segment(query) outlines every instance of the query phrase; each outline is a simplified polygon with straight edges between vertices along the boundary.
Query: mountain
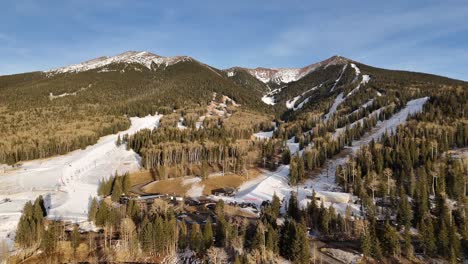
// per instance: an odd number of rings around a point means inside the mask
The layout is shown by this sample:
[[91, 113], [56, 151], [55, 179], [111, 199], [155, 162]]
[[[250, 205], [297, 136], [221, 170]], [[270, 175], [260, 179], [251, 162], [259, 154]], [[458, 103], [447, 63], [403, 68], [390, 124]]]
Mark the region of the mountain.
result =
[[182, 61], [186, 61], [193, 60], [192, 58], [186, 56], [164, 57], [145, 51], [128, 51], [121, 54], [115, 56], [109, 57], [105, 56], [97, 58], [80, 63], [46, 71], [46, 73], [52, 74], [65, 73], [76, 73], [95, 69], [104, 67], [113, 64], [123, 63], [130, 64], [135, 63], [140, 64], [144, 66], [149, 69], [155, 66], [159, 67], [159, 66], [163, 65], [166, 67], [177, 63]]
[[344, 101], [336, 105], [335, 111], [344, 113], [372, 100], [379, 101], [376, 95], [387, 95], [393, 98], [413, 98], [416, 94], [429, 95], [447, 87], [461, 86], [466, 88], [466, 83], [434, 75], [379, 69], [339, 56], [335, 56], [302, 68], [252, 69], [237, 67], [224, 70], [217, 69], [187, 56], [165, 57], [144, 51], [130, 51], [115, 56], [98, 58], [72, 65], [46, 71], [0, 76], [0, 124], [0, 130], [3, 136], [0, 140], [0, 163], [8, 163], [66, 153], [93, 143], [101, 136], [121, 130], [129, 126], [128, 116], [143, 116], [157, 112], [165, 114], [184, 109], [202, 109], [211, 103], [214, 94], [230, 98], [245, 111], [277, 116], [284, 119], [297, 118], [304, 114], [312, 112], [322, 115], [327, 113], [339, 95]]
[[[254, 69], [247, 68], [243, 68], [250, 74], [259, 80], [264, 83], [274, 83], [279, 85], [292, 82], [297, 81], [315, 70], [320, 67], [334, 65], [340, 65], [344, 64], [349, 60], [343, 57], [339, 56], [334, 56], [329, 59], [300, 68], [268, 68], [258, 67]], [[233, 72], [231, 67], [231, 69], [225, 71]]]

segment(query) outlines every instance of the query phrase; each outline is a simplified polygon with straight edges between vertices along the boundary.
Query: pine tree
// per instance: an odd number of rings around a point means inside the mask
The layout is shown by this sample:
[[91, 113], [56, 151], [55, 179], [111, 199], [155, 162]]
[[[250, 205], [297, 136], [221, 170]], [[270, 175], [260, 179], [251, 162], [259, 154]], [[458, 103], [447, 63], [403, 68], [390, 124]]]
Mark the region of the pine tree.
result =
[[299, 224], [297, 234], [298, 232], [298, 243], [301, 245], [299, 254], [297, 259], [297, 263], [301, 263], [306, 264], [310, 263], [309, 260], [310, 256], [309, 247], [309, 243], [307, 235], [307, 231], [305, 226], [301, 224]]
[[262, 251], [265, 246], [265, 229], [262, 223], [260, 222], [259, 222], [255, 231], [255, 233], [252, 240], [252, 244], [251, 246], [252, 250], [258, 250]]
[[404, 237], [403, 247], [402, 249], [404, 254], [406, 257], [407, 258], [411, 260], [413, 258], [414, 254], [414, 249], [411, 242], [411, 238], [409, 230], [409, 226], [406, 226], [404, 232], [404, 234], [403, 239]]
[[114, 185], [112, 189], [112, 193], [111, 200], [117, 203], [122, 195], [122, 187], [121, 182], [117, 177], [114, 182]]
[[141, 245], [144, 252], [148, 252], [149, 253], [153, 251], [153, 224], [145, 217], [141, 225], [140, 240]]
[[385, 225], [383, 237], [383, 243], [384, 249], [387, 254], [390, 254], [396, 257], [399, 255], [400, 250], [399, 239], [398, 234], [394, 228], [387, 222]]
[[323, 202], [322, 202], [320, 210], [320, 222], [319, 229], [323, 234], [327, 235], [329, 234], [330, 218], [331, 218], [329, 212], [327, 208], [325, 208]]
[[209, 167], [207, 161], [204, 160], [202, 161], [201, 176], [204, 180], [205, 179], [208, 177], [209, 173]]
[[278, 247], [279, 241], [279, 235], [277, 231], [270, 225], [268, 225], [266, 239], [266, 248], [276, 254], [279, 252], [279, 245]]
[[365, 233], [364, 232], [361, 236], [361, 242], [360, 240], [361, 245], [361, 249], [365, 257], [367, 257], [371, 256], [372, 252], [372, 247], [371, 240], [369, 235]]
[[104, 200], [105, 199], [101, 199], [99, 203], [98, 209], [96, 214], [95, 223], [98, 226], [104, 226], [104, 224], [108, 221], [109, 211], [108, 207]]
[[276, 194], [276, 191], [273, 195], [271, 205], [271, 209], [272, 217], [275, 219], [279, 216], [280, 212], [281, 204], [281, 202], [279, 198]]
[[290, 148], [284, 148], [282, 154], [282, 163], [288, 165], [286, 164], [290, 164], [291, 158], [291, 153], [289, 149]]
[[125, 173], [122, 177], [122, 190], [125, 195], [129, 195], [128, 194], [131, 188], [130, 176], [129, 173]]
[[128, 201], [126, 209], [127, 209], [126, 213], [135, 223], [139, 223], [140, 221], [140, 210], [139, 206], [136, 202], [136, 201], [132, 199]]
[[288, 212], [289, 217], [290, 217], [297, 221], [300, 221], [300, 210], [298, 204], [296, 193], [292, 191], [290, 195], [290, 197], [287, 210]]
[[74, 252], [75, 254], [77, 249], [79, 247], [80, 241], [80, 235], [78, 230], [78, 226], [76, 225], [75, 225], [72, 232], [71, 237], [71, 245]]
[[187, 236], [188, 234], [188, 229], [186, 223], [185, 225], [185, 221], [181, 221], [178, 225], [179, 230], [178, 237], [178, 243], [179, 249], [184, 250], [187, 248], [188, 242]]
[[238, 255], [236, 255], [234, 260], [234, 264], [242, 264], [241, 257], [240, 259]]
[[93, 197], [88, 213], [88, 221], [94, 221], [96, 220], [96, 216], [98, 209], [98, 203], [96, 197]]
[[298, 182], [304, 179], [305, 177], [305, 171], [304, 162], [303, 158], [299, 156], [298, 158], [297, 156], [297, 174]]
[[425, 217], [427, 218], [423, 219], [420, 225], [420, 232], [422, 236], [422, 246], [425, 254], [429, 256], [433, 256], [435, 253], [437, 248], [436, 247], [436, 241], [435, 239], [433, 226], [430, 217]]
[[291, 185], [296, 185], [298, 181], [298, 177], [297, 164], [294, 158], [292, 161], [291, 159], [290, 166], [289, 181]]
[[374, 237], [374, 241], [372, 249], [372, 256], [377, 259], [382, 259], [383, 257], [383, 255], [380, 241], [379, 240], [377, 237]]
[[47, 255], [51, 255], [55, 252], [57, 243], [57, 229], [55, 224], [50, 224], [47, 230], [44, 231], [41, 242], [41, 248], [44, 252]]
[[203, 232], [204, 249], [206, 250], [210, 248], [213, 244], [213, 239], [214, 239], [212, 226], [211, 221], [209, 218], [204, 227]]
[[203, 249], [204, 245], [203, 246], [204, 241], [203, 241], [201, 232], [200, 231], [200, 226], [196, 223], [195, 222], [192, 226], [191, 233], [190, 244], [190, 248], [196, 252], [200, 252]]
[[461, 247], [459, 237], [458, 239], [458, 234], [456, 225], [455, 224], [453, 220], [450, 226], [450, 227], [449, 241], [450, 249], [450, 251], [449, 256], [451, 260], [460, 258], [461, 253], [460, 250]]
[[406, 194], [403, 186], [401, 186], [400, 189], [400, 201], [398, 205], [398, 216], [397, 214], [398, 223], [403, 226], [409, 226], [411, 225], [412, 217], [411, 205], [410, 205]]
[[117, 148], [118, 147], [122, 144], [122, 141], [119, 133], [116, 143]]

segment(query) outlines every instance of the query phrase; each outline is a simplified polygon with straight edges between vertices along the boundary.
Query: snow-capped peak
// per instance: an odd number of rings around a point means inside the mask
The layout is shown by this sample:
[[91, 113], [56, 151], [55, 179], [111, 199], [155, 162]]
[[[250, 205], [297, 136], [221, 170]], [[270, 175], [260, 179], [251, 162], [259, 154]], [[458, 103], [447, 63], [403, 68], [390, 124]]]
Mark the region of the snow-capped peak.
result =
[[308, 74], [323, 66], [327, 67], [331, 65], [346, 64], [349, 60], [343, 57], [339, 56], [334, 56], [329, 59], [300, 68], [266, 68], [258, 67], [254, 69], [246, 69], [251, 75], [255, 77], [259, 80], [265, 83], [272, 82], [279, 84], [284, 83], [288, 83], [299, 80]]
[[115, 63], [137, 63], [142, 65], [150, 69], [152, 64], [169, 66], [177, 63], [181, 61], [186, 61], [192, 58], [185, 56], [164, 57], [145, 51], [128, 51], [121, 54], [115, 56], [109, 57], [105, 56], [94, 59], [77, 64], [67, 66], [50, 70], [45, 73], [51, 74], [87, 71], [109, 65]]

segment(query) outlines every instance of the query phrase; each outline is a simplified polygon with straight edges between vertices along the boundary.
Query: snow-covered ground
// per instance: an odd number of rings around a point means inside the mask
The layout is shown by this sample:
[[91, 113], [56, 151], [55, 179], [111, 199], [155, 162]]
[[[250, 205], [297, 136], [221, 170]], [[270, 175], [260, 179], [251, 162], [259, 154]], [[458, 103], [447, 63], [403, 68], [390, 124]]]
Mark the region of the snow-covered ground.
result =
[[337, 108], [344, 100], [343, 96], [343, 92], [339, 94], [338, 94], [333, 103], [329, 111], [325, 116], [325, 120], [327, 120], [336, 112]]
[[295, 143], [295, 137], [290, 138], [292, 139], [287, 140], [287, 143], [286, 144], [290, 151], [291, 155], [293, 155], [297, 152], [299, 151], [299, 143]]
[[297, 96], [292, 99], [287, 101], [286, 103], [286, 107], [289, 109], [293, 109], [295, 104], [297, 101], [298, 100], [302, 97], [300, 96], [301, 95]]
[[140, 169], [140, 157], [133, 151], [126, 150], [126, 146], [117, 147], [115, 143], [119, 135], [132, 134], [142, 129], [157, 127], [161, 116], [157, 115], [131, 118], [131, 127], [127, 130], [116, 134], [103, 137], [94, 145], [90, 146], [83, 150], [77, 150], [65, 155], [44, 159], [24, 162], [20, 168], [13, 168], [6, 165], [0, 175], [0, 201], [8, 197], [12, 202], [0, 203], [0, 240], [5, 239], [11, 244], [18, 221], [24, 204], [29, 200], [33, 200], [40, 195], [44, 195], [45, 203], [50, 218], [55, 218], [74, 221], [86, 221], [89, 202], [92, 197], [97, 195], [97, 187], [100, 180], [108, 177], [116, 172], [121, 173]]
[[265, 95], [260, 99], [266, 104], [271, 105], [275, 105], [275, 101], [274, 96]]
[[357, 80], [357, 79], [361, 73], [360, 69], [353, 63], [351, 63], [351, 67], [355, 70], [355, 80], [354, 78], [353, 82]]
[[270, 105], [274, 105], [276, 104], [275, 99], [275, 95], [281, 92], [281, 90], [285, 88], [287, 86], [285, 86], [271, 90], [267, 84], [267, 86], [270, 91], [264, 95], [261, 99], [263, 103]]
[[313, 71], [316, 67], [309, 68], [305, 67], [306, 68], [284, 68], [270, 69], [266, 68], [246, 69], [250, 74], [255, 77], [263, 83], [274, 82], [278, 84], [284, 83], [288, 83], [299, 80], [304, 76]]
[[257, 139], [263, 140], [264, 139], [268, 139], [272, 137], [273, 133], [273, 131], [270, 131], [266, 132], [259, 132], [252, 135]]
[[349, 264], [359, 263], [362, 257], [360, 255], [350, 252], [339, 249], [333, 248], [323, 248], [322, 251], [325, 252], [330, 255], [337, 259], [338, 259], [344, 263]]
[[185, 120], [183, 119], [185, 118], [181, 117], [180, 118], [177, 124], [177, 127], [182, 130], [187, 129], [187, 127], [183, 124]]

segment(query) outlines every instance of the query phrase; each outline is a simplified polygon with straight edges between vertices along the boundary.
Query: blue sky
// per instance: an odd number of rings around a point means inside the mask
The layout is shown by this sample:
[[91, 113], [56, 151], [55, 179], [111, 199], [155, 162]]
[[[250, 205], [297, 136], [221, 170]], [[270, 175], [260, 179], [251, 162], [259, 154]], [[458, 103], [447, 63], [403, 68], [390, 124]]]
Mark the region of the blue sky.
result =
[[57, 1], [16, 0], [0, 2], [0, 75], [37, 70], [43, 70], [79, 62], [103, 55], [113, 55], [129, 50], [146, 50], [163, 56], [188, 55], [218, 68], [227, 68], [233, 66], [258, 67], [301, 67], [327, 58], [333, 55], [341, 55], [371, 65], [386, 68], [428, 72], [468, 81], [468, 1], [397, 0], [389, 1], [364, 0], [358, 1], [335, 0], [321, 1], [253, 1], [200, 1], [87, 0]]

